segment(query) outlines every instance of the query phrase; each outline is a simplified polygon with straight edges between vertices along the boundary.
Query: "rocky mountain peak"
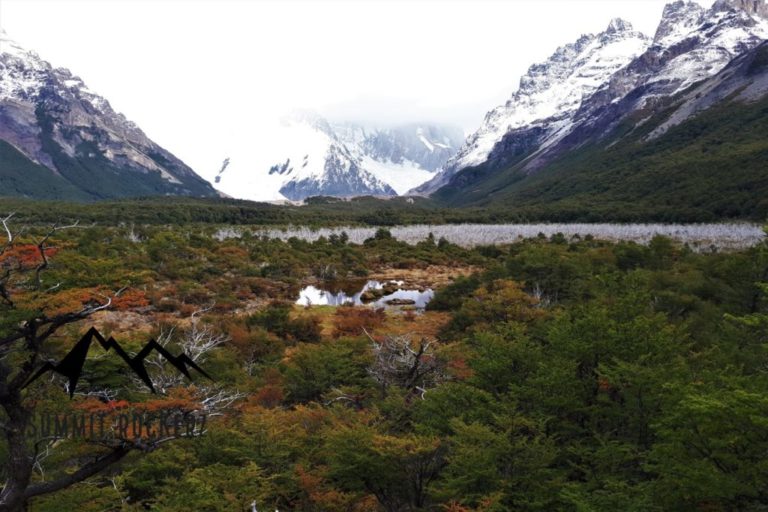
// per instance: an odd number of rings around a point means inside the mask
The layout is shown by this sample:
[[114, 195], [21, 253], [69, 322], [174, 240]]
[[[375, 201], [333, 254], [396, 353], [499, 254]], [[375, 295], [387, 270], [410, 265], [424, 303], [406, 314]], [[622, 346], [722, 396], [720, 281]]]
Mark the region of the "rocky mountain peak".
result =
[[298, 124], [304, 124], [312, 128], [321, 132], [334, 139], [336, 138], [334, 131], [326, 119], [321, 116], [315, 111], [303, 109], [296, 109], [287, 115], [282, 117], [280, 121], [283, 126], [290, 126]]
[[711, 9], [717, 11], [732, 10], [743, 11], [750, 15], [762, 18], [768, 20], [768, 3], [764, 0], [717, 0]]
[[0, 33], [0, 56], [10, 56], [22, 60], [34, 62], [35, 66], [40, 68], [39, 56], [34, 52], [28, 50], [12, 39], [10, 37], [3, 29]]
[[215, 196], [215, 190], [180, 160], [148, 138], [136, 125], [112, 109], [107, 100], [89, 89], [80, 77], [63, 68], [55, 69], [35, 53], [26, 49], [3, 32], [0, 36], [0, 140], [9, 144], [32, 164], [47, 167], [50, 173], [38, 178], [49, 186], [45, 192], [29, 188], [22, 177], [9, 175], [11, 170], [0, 168], [0, 187], [8, 187], [24, 195], [48, 194], [52, 197], [74, 197], [81, 199], [166, 194]]
[[418, 194], [428, 194], [442, 186], [458, 170], [484, 162], [497, 144], [507, 133], [525, 127], [535, 126], [544, 131], [565, 129], [569, 123], [569, 116], [578, 110], [583, 100], [589, 97], [616, 72], [642, 53], [648, 48], [650, 41], [646, 35], [634, 30], [631, 24], [621, 19], [612, 19], [606, 30], [599, 34], [584, 35], [572, 43], [560, 47], [545, 61], [532, 65], [520, 80], [519, 88], [506, 103], [488, 112], [480, 129], [470, 136], [456, 155], [446, 163], [444, 170], [428, 182], [413, 191]]
[[655, 45], [667, 46], [671, 43], [677, 42], [680, 38], [682, 34], [688, 33], [697, 27], [702, 21], [706, 13], [706, 9], [696, 2], [689, 0], [678, 0], [666, 5], [663, 11], [662, 17], [653, 40]]
[[632, 32], [634, 29], [631, 23], [627, 21], [620, 18], [613, 18], [610, 22], [605, 32], [609, 34], [619, 33], [626, 32]]

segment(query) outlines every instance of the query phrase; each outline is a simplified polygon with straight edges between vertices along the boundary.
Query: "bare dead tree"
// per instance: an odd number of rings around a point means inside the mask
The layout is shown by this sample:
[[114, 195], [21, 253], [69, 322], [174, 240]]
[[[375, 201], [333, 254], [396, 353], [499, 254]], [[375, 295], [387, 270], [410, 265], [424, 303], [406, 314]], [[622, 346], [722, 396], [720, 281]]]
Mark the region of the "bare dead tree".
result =
[[[195, 363], [201, 363], [205, 361], [210, 351], [226, 342], [229, 338], [225, 335], [214, 332], [212, 328], [206, 325], [201, 327], [194, 322], [175, 342], [181, 350]], [[185, 384], [185, 377], [178, 372], [161, 354], [157, 353], [143, 360], [150, 371], [150, 377], [155, 390], [161, 394], [166, 394], [171, 389]], [[175, 329], [169, 329], [160, 333], [156, 341], [165, 348], [174, 343]], [[135, 379], [136, 385], [143, 385], [140, 380]]]
[[[49, 293], [59, 286], [44, 288], [42, 276], [49, 265], [50, 240], [59, 232], [78, 227], [78, 222], [66, 225], [55, 224], [32, 244], [19, 245], [19, 231], [15, 233], [11, 226], [14, 213], [0, 219], [6, 240], [0, 246], [0, 321], [4, 318], [15, 319], [3, 323], [0, 333], [0, 406], [4, 414], [0, 428], [7, 444], [8, 454], [3, 464], [6, 479], [0, 490], [0, 512], [16, 512], [24, 510], [30, 498], [62, 489], [91, 477], [120, 460], [135, 449], [147, 449], [124, 440], [95, 452], [90, 460], [72, 472], [50, 481], [32, 484], [32, 475], [36, 468], [41, 471], [41, 465], [52, 446], [48, 440], [43, 447], [39, 442], [31, 445], [25, 437], [31, 423], [35, 409], [34, 401], [22, 390], [27, 382], [45, 364], [44, 353], [48, 342], [62, 327], [81, 321], [102, 310], [109, 308], [112, 302], [111, 297], [99, 297], [83, 305], [82, 309], [61, 313], [31, 312], [20, 310], [14, 299], [15, 292], [25, 290], [41, 294]], [[22, 255], [31, 246], [35, 248], [38, 257], [32, 261]]]
[[[118, 390], [107, 388], [98, 388], [94, 389], [90, 389], [83, 391], [75, 391], [73, 395], [95, 398], [102, 402], [107, 403], [115, 400], [119, 394]], [[68, 381], [64, 383], [65, 392], [69, 394], [69, 388]]]
[[428, 389], [435, 387], [447, 378], [445, 366], [441, 360], [435, 355], [432, 342], [423, 339], [416, 345], [409, 335], [399, 336], [386, 336], [382, 342], [377, 341], [365, 331], [365, 333], [373, 343], [374, 362], [368, 369], [368, 373], [381, 386], [382, 394], [386, 394], [387, 388], [394, 385], [410, 391], [423, 398]]
[[331, 396], [324, 401], [324, 405], [329, 406], [335, 403], [343, 403], [357, 410], [362, 410], [364, 407], [365, 394], [361, 393], [350, 393], [338, 388], [333, 388], [331, 391]]
[[237, 401], [245, 397], [245, 393], [235, 390], [228, 389], [219, 385], [205, 386], [195, 388], [195, 398], [201, 405], [201, 412], [205, 413], [208, 417], [220, 416]]
[[[207, 308], [194, 312], [191, 317], [191, 325], [175, 342], [181, 350], [195, 363], [203, 363], [207, 358], [210, 352], [229, 340], [229, 336], [217, 332], [209, 325], [201, 325], [198, 315], [206, 312], [213, 308], [213, 304]], [[217, 384], [195, 385], [192, 389], [194, 398], [200, 405], [200, 411], [210, 416], [219, 416], [235, 402], [243, 398], [245, 394], [236, 390], [231, 390]], [[144, 360], [150, 371], [150, 378], [155, 389], [161, 395], [167, 394], [174, 388], [186, 385], [185, 378], [158, 353]], [[164, 347], [174, 342], [174, 330], [170, 329], [159, 334], [157, 342]], [[137, 386], [142, 387], [143, 383], [138, 379], [134, 379]]]

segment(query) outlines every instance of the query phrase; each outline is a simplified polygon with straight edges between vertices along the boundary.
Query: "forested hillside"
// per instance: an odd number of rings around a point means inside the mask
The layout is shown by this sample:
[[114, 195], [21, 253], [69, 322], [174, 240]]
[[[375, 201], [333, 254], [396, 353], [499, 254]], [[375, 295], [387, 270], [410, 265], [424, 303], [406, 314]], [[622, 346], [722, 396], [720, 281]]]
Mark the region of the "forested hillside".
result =
[[590, 220], [623, 218], [701, 221], [730, 218], [762, 219], [768, 215], [768, 204], [762, 199], [768, 183], [765, 166], [768, 156], [764, 134], [768, 129], [768, 99], [756, 104], [744, 105], [733, 104], [714, 109], [672, 130], [661, 139], [643, 144], [643, 138], [651, 131], [652, 125], [631, 134], [629, 140], [613, 145], [609, 142], [577, 150], [552, 164], [545, 173], [530, 176], [493, 170], [490, 178], [475, 186], [473, 181], [485, 176], [483, 167], [468, 169], [455, 179], [460, 186], [442, 189], [435, 197], [450, 203], [484, 205], [499, 207], [503, 204], [530, 217], [557, 218], [561, 220]]
[[[463, 171], [433, 196], [447, 204], [504, 207], [535, 217], [556, 217], [561, 220], [591, 220], [621, 218], [702, 221], [727, 218], [764, 219], [768, 213], [768, 203], [763, 201], [768, 185], [765, 163], [768, 159], [768, 99], [747, 102], [736, 99], [743, 90], [766, 73], [768, 46], [763, 44], [715, 77], [676, 98], [626, 118], [607, 137], [579, 145], [535, 172], [527, 170], [524, 163], [531, 153], [522, 153], [502, 167], [492, 161]], [[734, 76], [743, 78], [730, 96], [676, 125], [666, 126], [686, 101], [710, 93], [712, 86]]]

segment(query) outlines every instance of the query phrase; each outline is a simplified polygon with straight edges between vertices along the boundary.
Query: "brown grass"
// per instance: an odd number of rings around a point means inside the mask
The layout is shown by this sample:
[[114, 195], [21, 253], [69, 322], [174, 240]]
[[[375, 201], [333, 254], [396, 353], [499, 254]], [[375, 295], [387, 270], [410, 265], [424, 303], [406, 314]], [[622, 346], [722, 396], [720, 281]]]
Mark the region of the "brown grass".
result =
[[333, 321], [333, 330], [331, 334], [333, 338], [360, 336], [366, 332], [371, 333], [377, 330], [383, 325], [386, 320], [387, 316], [383, 309], [373, 309], [365, 307], [350, 307], [344, 306], [336, 309]]
[[373, 280], [385, 281], [394, 280], [401, 280], [405, 282], [404, 288], [438, 288], [449, 284], [458, 277], [469, 275], [478, 271], [478, 267], [466, 266], [459, 267], [453, 266], [431, 265], [424, 268], [403, 268], [383, 267], [376, 269], [370, 274], [369, 278]]

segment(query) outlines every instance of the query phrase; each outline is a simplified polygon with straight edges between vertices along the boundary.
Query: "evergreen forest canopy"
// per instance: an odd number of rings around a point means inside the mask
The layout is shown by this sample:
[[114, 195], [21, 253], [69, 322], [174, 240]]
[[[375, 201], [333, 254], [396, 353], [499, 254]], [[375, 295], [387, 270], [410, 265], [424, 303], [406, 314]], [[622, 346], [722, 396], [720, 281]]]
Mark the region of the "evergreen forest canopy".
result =
[[[767, 330], [768, 244], [736, 252], [698, 251], [659, 236], [646, 245], [559, 236], [534, 238], [510, 245], [464, 248], [432, 238], [412, 246], [396, 240], [383, 228], [363, 244], [352, 244], [342, 236], [312, 242], [254, 237], [215, 239], [213, 225], [107, 225], [106, 216], [130, 220], [125, 211], [85, 209], [101, 223], [54, 232], [44, 244], [45, 269], [2, 282], [14, 300], [0, 304], [0, 340], [17, 330], [26, 319], [84, 310], [113, 297], [109, 308], [62, 327], [40, 347], [3, 344], [2, 370], [12, 376], [29, 352], [39, 349], [40, 360], [60, 360], [91, 324], [137, 352], [151, 334], [175, 350], [199, 351], [198, 362], [217, 382], [177, 380], [160, 362], [151, 372], [160, 392], [151, 396], [114, 358], [94, 350], [72, 402], [59, 379], [41, 379], [19, 395], [32, 410], [206, 410], [213, 415], [205, 436], [169, 442], [150, 450], [134, 449], [92, 477], [27, 499], [29, 511], [90, 510], [318, 510], [441, 510], [464, 511], [541, 510], [764, 510], [768, 503], [768, 476], [764, 456], [768, 439]], [[294, 305], [298, 289], [305, 284], [344, 289], [349, 280], [398, 274], [438, 289], [426, 312]], [[73, 439], [38, 446], [29, 489], [65, 478], [108, 448]], [[0, 257], [1, 270], [40, 267], [39, 241], [50, 232], [41, 224], [24, 225], [24, 209], [8, 223], [19, 236]], [[14, 445], [0, 440], [1, 479], [7, 483]], [[440, 269], [455, 278], [430, 282]], [[7, 423], [7, 401], [0, 422]]]

